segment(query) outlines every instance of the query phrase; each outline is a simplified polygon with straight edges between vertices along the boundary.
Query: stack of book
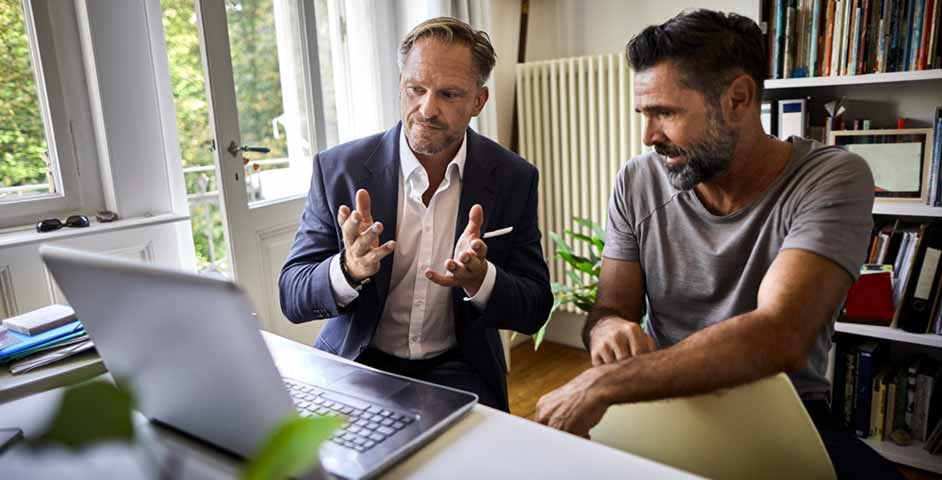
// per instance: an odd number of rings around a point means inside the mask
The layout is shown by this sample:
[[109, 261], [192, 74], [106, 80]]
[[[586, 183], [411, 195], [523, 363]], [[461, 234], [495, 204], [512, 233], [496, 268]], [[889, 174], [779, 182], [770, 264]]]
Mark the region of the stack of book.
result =
[[939, 37], [942, 26], [942, 0], [768, 0], [764, 6], [770, 62], [769, 71], [772, 79], [923, 70], [939, 68], [942, 64], [942, 41]]
[[942, 270], [939, 266], [942, 261], [942, 222], [910, 223], [897, 219], [889, 223], [877, 224], [873, 234], [867, 264], [872, 265], [886, 265], [892, 272], [894, 314], [890, 326], [914, 333], [931, 333], [942, 334]]
[[887, 345], [875, 340], [862, 341], [851, 336], [839, 336], [836, 340], [836, 349], [834, 379], [832, 385], [832, 412], [840, 423], [860, 437], [903, 443], [908, 439], [923, 443], [923, 448], [934, 454], [940, 454], [939, 438], [942, 434], [942, 383], [942, 370], [939, 363], [927, 357], [921, 356], [891, 363]]
[[70, 307], [61, 305], [52, 305], [18, 316], [3, 320], [3, 330], [0, 334], [0, 365], [8, 365], [12, 374], [24, 373], [41, 366], [50, 364], [76, 354], [89, 350], [94, 346], [79, 320], [75, 318], [74, 312]]

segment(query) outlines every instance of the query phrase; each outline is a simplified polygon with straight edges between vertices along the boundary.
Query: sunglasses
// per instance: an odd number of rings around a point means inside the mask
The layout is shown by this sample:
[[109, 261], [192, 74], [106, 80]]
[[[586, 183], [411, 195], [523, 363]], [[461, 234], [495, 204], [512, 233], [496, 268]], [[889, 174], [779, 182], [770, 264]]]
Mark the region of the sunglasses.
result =
[[40, 221], [36, 224], [36, 231], [41, 233], [58, 230], [65, 227], [80, 228], [90, 227], [89, 219], [84, 215], [73, 215], [68, 217], [64, 223], [56, 218], [47, 219]]

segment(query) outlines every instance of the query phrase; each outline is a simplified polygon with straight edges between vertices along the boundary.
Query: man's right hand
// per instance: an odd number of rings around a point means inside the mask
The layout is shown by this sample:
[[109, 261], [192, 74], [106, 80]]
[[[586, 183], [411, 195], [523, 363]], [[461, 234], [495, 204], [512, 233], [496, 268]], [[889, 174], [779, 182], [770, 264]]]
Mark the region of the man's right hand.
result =
[[612, 363], [634, 356], [653, 351], [656, 349], [653, 338], [647, 335], [639, 324], [616, 316], [608, 316], [599, 320], [592, 328], [590, 332], [590, 352], [593, 366]]
[[379, 237], [384, 228], [381, 222], [374, 222], [371, 213], [369, 193], [363, 189], [356, 191], [356, 210], [351, 212], [350, 208], [345, 205], [340, 205], [337, 219], [342, 231], [345, 248], [345, 263], [350, 276], [357, 281], [362, 281], [374, 275], [379, 271], [381, 260], [394, 251], [395, 241], [391, 240], [380, 246]]

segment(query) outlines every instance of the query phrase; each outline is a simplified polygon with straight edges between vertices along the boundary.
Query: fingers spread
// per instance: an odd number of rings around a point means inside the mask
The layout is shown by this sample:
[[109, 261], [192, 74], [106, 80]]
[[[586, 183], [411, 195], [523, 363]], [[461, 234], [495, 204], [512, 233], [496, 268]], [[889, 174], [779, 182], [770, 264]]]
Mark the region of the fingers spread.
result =
[[361, 233], [359, 227], [361, 217], [358, 212], [355, 211], [346, 217], [346, 219], [341, 226], [345, 247], [349, 250]]
[[465, 233], [476, 239], [480, 237], [480, 229], [483, 224], [483, 209], [479, 204], [475, 204], [471, 209], [469, 213], [469, 221], [465, 231]]
[[393, 252], [395, 248], [395, 241], [390, 240], [384, 244], [378, 247], [373, 249], [365, 255], [365, 260], [369, 263], [373, 263], [378, 262]]
[[367, 223], [372, 223], [373, 221], [371, 213], [371, 203], [370, 196], [367, 190], [361, 189], [356, 192], [356, 209], [362, 216], [363, 220]]
[[454, 287], [458, 286], [458, 285], [453, 275], [443, 275], [431, 270], [426, 270], [425, 274], [428, 279], [437, 284], [443, 286], [450, 287]]
[[476, 239], [471, 242], [471, 249], [483, 262], [486, 258], [487, 252], [487, 246], [484, 240]]
[[337, 221], [338, 219], [338, 224], [342, 227], [348, 218], [351, 212], [350, 208], [345, 205], [341, 205], [338, 210]]
[[356, 238], [353, 244], [349, 247], [351, 251], [358, 255], [364, 255], [366, 254], [378, 246], [378, 242], [379, 236], [382, 232], [384, 227], [379, 221], [373, 224]]

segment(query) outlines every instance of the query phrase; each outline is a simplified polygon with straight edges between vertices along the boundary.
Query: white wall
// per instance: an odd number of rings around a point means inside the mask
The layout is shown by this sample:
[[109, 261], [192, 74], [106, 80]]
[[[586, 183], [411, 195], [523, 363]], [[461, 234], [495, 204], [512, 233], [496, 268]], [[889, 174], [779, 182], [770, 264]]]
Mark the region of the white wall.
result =
[[[688, 0], [532, 0], [530, 4], [526, 53], [527, 62], [603, 53], [622, 52], [627, 41], [646, 26], [661, 23], [688, 8], [706, 8], [739, 13], [756, 18], [756, 0], [717, 0], [709, 2], [695, 2]], [[514, 80], [519, 34], [520, 0], [493, 0], [491, 7], [490, 34], [498, 55], [498, 61], [493, 74], [495, 85], [489, 107], [497, 110], [498, 140], [504, 146], [510, 145], [514, 89]]]

